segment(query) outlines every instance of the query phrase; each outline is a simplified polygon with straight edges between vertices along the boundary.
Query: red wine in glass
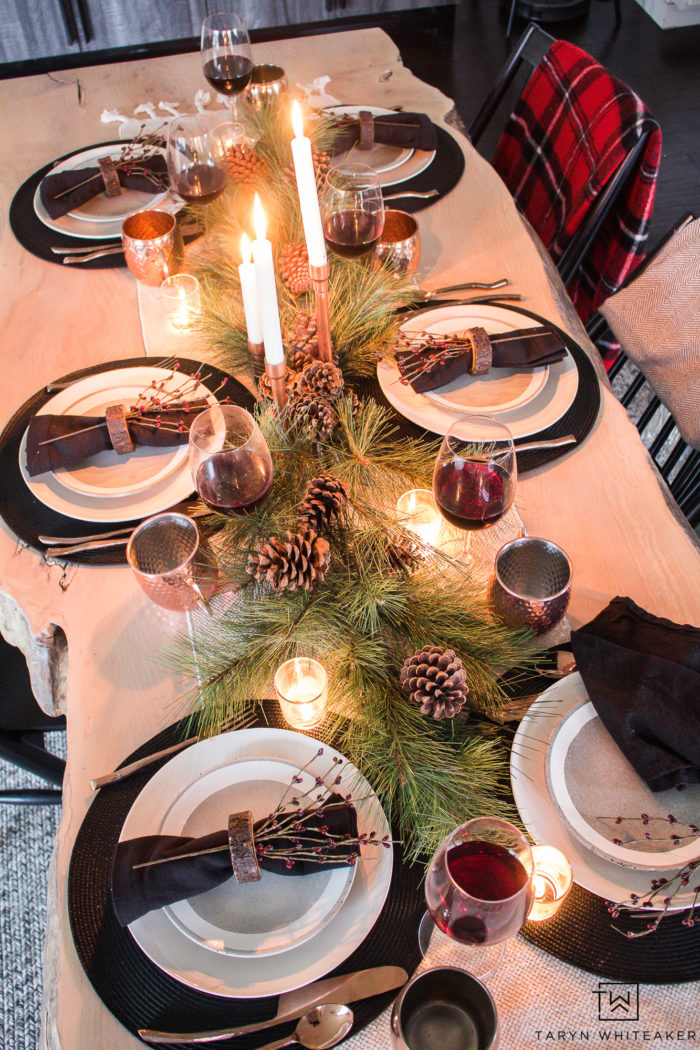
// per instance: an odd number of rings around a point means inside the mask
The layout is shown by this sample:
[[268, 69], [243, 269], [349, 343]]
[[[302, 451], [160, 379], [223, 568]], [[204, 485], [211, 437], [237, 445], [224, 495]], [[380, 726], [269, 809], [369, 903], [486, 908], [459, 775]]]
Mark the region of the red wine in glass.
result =
[[219, 452], [202, 462], [198, 467], [195, 484], [199, 496], [212, 510], [223, 513], [229, 512], [246, 513], [255, 509], [266, 498], [272, 483], [272, 472], [269, 468], [269, 457], [247, 450], [237, 450], [229, 452]]
[[456, 459], [439, 464], [433, 476], [433, 492], [441, 513], [450, 524], [460, 529], [479, 530], [492, 525], [500, 519], [513, 502], [515, 480], [507, 469], [501, 464], [478, 460], [460, 460]]
[[223, 54], [206, 62], [203, 66], [203, 72], [206, 79], [213, 88], [222, 95], [237, 95], [246, 88], [251, 79], [253, 71], [253, 63], [251, 59], [243, 55], [237, 54]]
[[383, 217], [377, 213], [350, 210], [333, 213], [324, 224], [324, 236], [329, 247], [338, 255], [349, 258], [356, 258], [369, 252], [380, 239], [383, 228]]
[[179, 171], [175, 183], [175, 188], [177, 192], [186, 202], [206, 204], [217, 198], [225, 188], [227, 180], [227, 173], [221, 168], [213, 165], [201, 164], [194, 164]]
[[530, 906], [530, 896], [520, 892], [528, 883], [528, 873], [520, 860], [504, 847], [494, 842], [475, 840], [459, 844], [447, 850], [445, 857], [446, 870], [437, 876], [439, 898], [429, 909], [435, 923], [442, 931], [463, 943], [477, 945], [500, 942], [510, 936], [522, 926]]

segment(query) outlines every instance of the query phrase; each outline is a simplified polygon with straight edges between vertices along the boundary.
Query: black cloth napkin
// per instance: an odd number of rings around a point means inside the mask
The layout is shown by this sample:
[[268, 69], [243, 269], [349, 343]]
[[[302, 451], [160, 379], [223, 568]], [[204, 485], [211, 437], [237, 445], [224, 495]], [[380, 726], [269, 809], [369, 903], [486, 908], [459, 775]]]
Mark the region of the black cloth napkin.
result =
[[[173, 836], [148, 836], [120, 842], [116, 850], [112, 874], [112, 897], [116, 915], [121, 925], [127, 925], [150, 911], [204, 892], [233, 877], [232, 864], [228, 844], [228, 830], [221, 830], [200, 838]], [[312, 858], [294, 856], [294, 835], [278, 834], [273, 841], [266, 837], [262, 849], [255, 845], [259, 869], [279, 875], [304, 876], [334, 867], [351, 865], [359, 850], [356, 809], [337, 794], [331, 794], [319, 812], [313, 814], [303, 827], [304, 853], [328, 844], [330, 835], [337, 838], [331, 856], [319, 855]], [[134, 871], [134, 865], [167, 857], [169, 861]], [[268, 856], [264, 850], [292, 850], [288, 857]], [[219, 847], [217, 852], [178, 859], [181, 855]], [[254, 825], [254, 837], [265, 822], [265, 818]]]
[[[437, 146], [437, 134], [435, 126], [427, 115], [413, 112], [400, 112], [374, 117], [374, 141], [379, 144], [424, 150], [435, 150]], [[338, 118], [336, 123], [339, 133], [332, 148], [334, 154], [342, 153], [350, 149], [360, 140], [360, 118], [342, 116]], [[359, 161], [362, 155], [361, 150], [355, 157]]]
[[[399, 370], [416, 392], [421, 393], [443, 387], [460, 376], [472, 374], [472, 353], [470, 349], [460, 353], [445, 352], [440, 343], [433, 345], [427, 342], [420, 348], [408, 351], [397, 350], [396, 357]], [[566, 353], [560, 338], [553, 332], [543, 329], [541, 335], [531, 336], [532, 328], [510, 332], [508, 338], [491, 344], [491, 368], [529, 369], [553, 363], [563, 359]]]
[[[40, 184], [40, 196], [43, 204], [52, 220], [78, 208], [104, 191], [105, 187], [99, 167], [88, 167], [69, 171], [64, 171], [47, 175]], [[122, 188], [154, 193], [166, 188], [168, 183], [166, 159], [159, 153], [146, 159], [134, 159], [134, 165], [149, 172], [116, 169]]]
[[629, 598], [617, 597], [588, 624], [572, 634], [571, 644], [578, 668], [596, 712], [630, 763], [654, 792], [700, 782], [700, 628], [679, 624], [655, 616], [640, 608]]
[[[105, 417], [43, 414], [34, 416], [30, 421], [27, 434], [26, 454], [27, 472], [32, 476], [74, 464], [112, 447]], [[169, 410], [165, 412], [143, 412], [137, 419], [128, 421], [128, 431], [134, 445], [165, 447], [187, 444], [189, 435], [189, 427], [200, 409], [206, 406], [207, 402], [198, 400], [190, 403], [189, 410]]]

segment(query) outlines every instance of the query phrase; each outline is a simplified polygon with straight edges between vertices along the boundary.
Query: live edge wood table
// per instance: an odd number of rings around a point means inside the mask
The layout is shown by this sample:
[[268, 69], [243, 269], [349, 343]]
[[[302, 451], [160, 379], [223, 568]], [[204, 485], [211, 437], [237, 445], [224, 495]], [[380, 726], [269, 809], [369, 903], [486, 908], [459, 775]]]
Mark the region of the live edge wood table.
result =
[[[181, 687], [154, 658], [183, 623], [146, 601], [125, 567], [52, 567], [1, 524], [0, 529], [0, 630], [27, 654], [37, 695], [47, 710], [67, 713], [68, 757], [63, 811], [49, 883], [42, 1046], [54, 1050], [124, 1050], [140, 1045], [102, 1005], [81, 969], [71, 938], [66, 907], [66, 879], [72, 844], [92, 797], [88, 779], [115, 767], [125, 756], [181, 714], [174, 701]], [[634, 429], [600, 373], [604, 393], [598, 421], [581, 447], [518, 481], [517, 506], [529, 533], [549, 537], [569, 552], [575, 570], [569, 619], [574, 627], [588, 621], [616, 594], [624, 594], [659, 615], [700, 625], [700, 560], [694, 538], [672, 506]], [[124, 269], [85, 271], [48, 264], [28, 254], [15, 240], [4, 218], [1, 243], [0, 352], [3, 379], [0, 418], [3, 426], [20, 404], [40, 387], [69, 370], [144, 353], [133, 277]], [[104, 108], [130, 113], [143, 100], [177, 100], [187, 107], [202, 82], [198, 53], [80, 69], [0, 83], [2, 198], [4, 216], [15, 189], [34, 171], [57, 156], [112, 135], [98, 120]], [[596, 357], [552, 269], [543, 258], [496, 174], [456, 130], [466, 155], [466, 171], [459, 185], [444, 199], [419, 214], [423, 253], [419, 278], [425, 287], [508, 276], [529, 309], [559, 322]], [[255, 59], [284, 66], [291, 84], [306, 83], [323, 73], [333, 77], [328, 89], [343, 101], [424, 111], [444, 125], [451, 101], [412, 76], [386, 34], [372, 29], [272, 43], [255, 48]], [[500, 1009], [503, 1047], [526, 1047], [596, 1026], [598, 978], [556, 960], [519, 938], [489, 982]], [[693, 1030], [699, 985], [643, 987], [637, 1030]], [[386, 1014], [349, 1041], [355, 1047], [385, 1047], [389, 1037]]]

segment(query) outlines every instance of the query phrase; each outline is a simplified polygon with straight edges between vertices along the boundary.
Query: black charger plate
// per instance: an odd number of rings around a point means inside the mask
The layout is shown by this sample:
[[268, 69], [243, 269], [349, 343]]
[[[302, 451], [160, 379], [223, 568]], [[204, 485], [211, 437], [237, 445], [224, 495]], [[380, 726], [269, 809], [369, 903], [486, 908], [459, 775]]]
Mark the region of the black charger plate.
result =
[[[19, 468], [19, 448], [30, 419], [53, 395], [42, 389], [35, 394], [17, 410], [0, 436], [0, 515], [21, 540], [42, 553], [50, 550], [39, 542], [38, 535], [74, 536], [77, 542], [83, 536], [127, 527], [136, 528], [140, 520], [109, 523], [82, 522], [59, 513], [41, 503], [27, 487]], [[221, 396], [229, 395], [231, 402], [252, 411], [255, 401], [251, 393], [239, 382], [218, 368], [185, 358], [177, 358], [182, 373], [193, 373], [202, 368], [202, 384], [213, 391], [226, 379], [227, 384]], [[55, 382], [72, 381], [115, 369], [134, 366], [157, 366], [165, 359], [139, 357], [113, 361], [72, 372]], [[125, 564], [125, 548], [118, 548], [85, 552], [61, 557], [61, 561], [95, 564]]]

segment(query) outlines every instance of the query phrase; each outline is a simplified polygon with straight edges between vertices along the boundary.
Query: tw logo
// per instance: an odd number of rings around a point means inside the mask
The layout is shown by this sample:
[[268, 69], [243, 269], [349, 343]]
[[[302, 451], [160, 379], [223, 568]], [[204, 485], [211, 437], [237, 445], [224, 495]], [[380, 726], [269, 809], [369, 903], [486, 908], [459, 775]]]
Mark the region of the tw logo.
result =
[[639, 1020], [639, 984], [632, 984], [601, 981], [594, 993], [598, 998], [598, 1017], [600, 1021], [621, 1020]]

